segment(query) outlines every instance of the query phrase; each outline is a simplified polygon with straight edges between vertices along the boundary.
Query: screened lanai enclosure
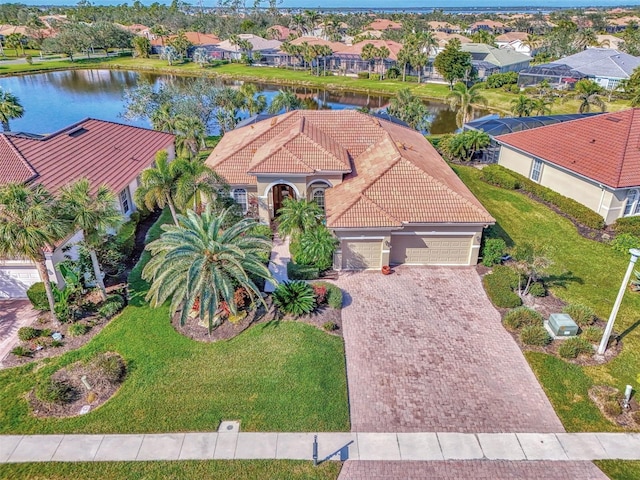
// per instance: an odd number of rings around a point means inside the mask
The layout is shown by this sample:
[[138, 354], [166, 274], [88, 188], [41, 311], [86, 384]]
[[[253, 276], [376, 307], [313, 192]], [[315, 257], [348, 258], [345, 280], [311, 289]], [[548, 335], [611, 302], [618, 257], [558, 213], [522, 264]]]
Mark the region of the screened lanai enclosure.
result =
[[519, 72], [518, 85], [521, 87], [535, 86], [546, 80], [552, 87], [559, 89], [571, 89], [577, 81], [587, 76], [573, 69], [565, 64], [553, 63], [549, 63], [525, 68]]

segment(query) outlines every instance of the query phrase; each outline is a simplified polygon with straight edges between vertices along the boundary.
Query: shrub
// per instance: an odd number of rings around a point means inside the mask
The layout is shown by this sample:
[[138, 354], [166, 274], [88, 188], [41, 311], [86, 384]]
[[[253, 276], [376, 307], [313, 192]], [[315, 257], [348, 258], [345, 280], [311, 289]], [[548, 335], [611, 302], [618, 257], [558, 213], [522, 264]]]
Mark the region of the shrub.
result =
[[289, 281], [281, 284], [277, 287], [273, 294], [273, 299], [275, 304], [283, 313], [297, 316], [307, 314], [312, 312], [316, 305], [313, 289], [309, 284], [303, 281]]
[[126, 367], [123, 359], [117, 354], [113, 354], [103, 353], [96, 356], [92, 363], [93, 368], [97, 370], [101, 374], [111, 383], [118, 383], [123, 379], [126, 372]]
[[494, 164], [484, 167], [481, 171], [481, 178], [486, 182], [510, 190], [518, 189], [520, 186], [518, 180], [504, 168], [498, 165]]
[[32, 305], [36, 310], [44, 311], [49, 309], [48, 299], [47, 299], [44, 282], [36, 282], [27, 290], [26, 294]]
[[405, 80], [406, 82], [413, 83], [418, 83], [419, 81], [419, 80], [418, 76], [406, 75]]
[[323, 323], [323, 329], [326, 331], [334, 331], [338, 329], [338, 325], [334, 322], [330, 321]]
[[40, 336], [41, 332], [41, 330], [33, 328], [34, 327], [23, 327], [18, 330], [18, 338], [22, 341], [27, 341], [31, 340]]
[[106, 301], [102, 304], [98, 310], [99, 315], [100, 315], [104, 318], [110, 318], [112, 317], [124, 308], [125, 302], [122, 296], [117, 294], [113, 294], [108, 296]]
[[482, 264], [489, 267], [500, 263], [503, 255], [506, 249], [506, 242], [501, 238], [490, 238], [485, 241], [484, 247], [482, 253], [483, 258], [482, 260]]
[[316, 302], [319, 306], [326, 303], [327, 295], [327, 288], [325, 285], [321, 284], [312, 284], [312, 286], [316, 300]]
[[544, 327], [540, 325], [528, 325], [523, 327], [520, 333], [520, 339], [525, 345], [540, 346], [545, 346], [549, 344], [552, 340], [552, 338]]
[[402, 73], [399, 68], [394, 66], [395, 67], [390, 67], [386, 72], [386, 77], [389, 79], [397, 79], [401, 77]]
[[599, 327], [593, 326], [589, 326], [582, 330], [580, 337], [592, 343], [599, 343], [602, 338], [603, 334], [603, 329]]
[[44, 329], [40, 331], [40, 336], [43, 337], [49, 337], [52, 335], [53, 331], [50, 329]]
[[245, 307], [248, 296], [247, 292], [244, 288], [240, 287], [241, 288], [237, 288], [234, 292], [233, 301], [236, 306], [236, 307], [240, 309]]
[[113, 239], [117, 248], [124, 257], [127, 258], [131, 256], [135, 247], [135, 242], [137, 223], [134, 219], [131, 219], [122, 225]]
[[290, 261], [287, 265], [287, 274], [289, 279], [294, 280], [311, 280], [319, 278], [319, 271], [317, 267], [308, 265], [300, 265]]
[[562, 312], [571, 316], [572, 319], [581, 327], [586, 327], [593, 324], [595, 322], [596, 318], [595, 312], [589, 307], [585, 305], [579, 304], [569, 304], [563, 308]]
[[611, 416], [618, 416], [622, 414], [623, 410], [621, 405], [619, 401], [617, 400], [610, 400], [606, 402], [603, 405], [605, 413]]
[[613, 229], [618, 235], [626, 233], [633, 235], [640, 238], [640, 216], [630, 216], [628, 217], [623, 217], [616, 220], [612, 226]]
[[74, 389], [67, 382], [60, 380], [56, 380], [52, 378], [49, 378], [36, 385], [35, 392], [36, 397], [41, 401], [47, 403], [55, 403], [62, 404], [67, 403], [73, 400], [75, 393]]
[[372, 73], [369, 75], [369, 79], [372, 80], [380, 80], [380, 74], [374, 73]]
[[85, 334], [89, 331], [90, 327], [84, 324], [79, 323], [75, 323], [71, 325], [70, 325], [67, 331], [68, 335], [72, 337], [76, 337], [81, 336]]
[[357, 75], [358, 78], [361, 79], [369, 79], [370, 77], [370, 76], [369, 72], [358, 72]]
[[510, 330], [515, 331], [527, 326], [542, 326], [543, 322], [543, 319], [540, 313], [527, 307], [521, 306], [522, 307], [515, 308], [507, 313], [503, 319], [503, 323], [506, 328]]
[[272, 241], [273, 238], [273, 232], [269, 226], [264, 224], [259, 223], [252, 228], [249, 235], [254, 236], [262, 237]]
[[558, 354], [563, 358], [576, 358], [580, 355], [593, 355], [594, 351], [592, 345], [586, 340], [580, 337], [574, 337], [564, 340], [558, 349]]
[[61, 347], [64, 345], [64, 342], [60, 340], [54, 340], [51, 342], [51, 346], [56, 348]]
[[320, 225], [306, 231], [301, 235], [298, 243], [300, 248], [296, 253], [295, 259], [299, 264], [315, 266], [319, 271], [324, 271], [332, 267], [333, 263], [333, 255], [338, 242], [334, 235], [324, 225]]
[[544, 297], [548, 294], [547, 293], [546, 289], [543, 283], [538, 281], [531, 284], [529, 288], [529, 294], [530, 294], [535, 297]]
[[333, 284], [325, 282], [322, 282], [318, 284], [325, 286], [327, 290], [327, 295], [326, 299], [327, 303], [331, 308], [336, 309], [341, 309], [343, 301], [343, 294], [341, 289], [337, 286]]
[[516, 84], [518, 80], [518, 72], [507, 72], [505, 73], [496, 73], [489, 76], [486, 80], [486, 88], [491, 89], [499, 88], [508, 85]]
[[640, 247], [640, 237], [637, 236], [630, 233], [623, 233], [616, 236], [610, 243], [613, 249], [622, 253], [627, 254], [631, 248], [636, 248]]
[[33, 63], [33, 57], [30, 55], [26, 55], [25, 58], [27, 64], [32, 65]]
[[26, 357], [31, 356], [32, 352], [31, 350], [25, 347], [21, 346], [17, 346], [11, 350], [11, 353], [16, 356], [21, 357]]
[[493, 272], [484, 276], [483, 282], [487, 295], [495, 306], [501, 308], [514, 308], [521, 305], [522, 301], [518, 295], [512, 290], [518, 286], [518, 277], [517, 273], [508, 267], [499, 265], [493, 268]]

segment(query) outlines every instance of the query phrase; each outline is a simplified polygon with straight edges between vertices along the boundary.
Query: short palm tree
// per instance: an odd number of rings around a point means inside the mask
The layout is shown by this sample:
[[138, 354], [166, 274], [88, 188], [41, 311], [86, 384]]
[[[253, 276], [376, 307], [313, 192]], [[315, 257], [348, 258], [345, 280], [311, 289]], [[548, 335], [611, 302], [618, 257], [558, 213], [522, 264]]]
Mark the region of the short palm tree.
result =
[[17, 96], [0, 88], [0, 122], [5, 132], [11, 131], [9, 121], [15, 118], [21, 118], [24, 114], [24, 109]]
[[297, 263], [314, 265], [321, 271], [329, 269], [333, 263], [333, 255], [338, 242], [329, 229], [322, 224], [303, 233], [300, 238], [300, 253], [296, 259]]
[[487, 105], [487, 99], [482, 95], [481, 90], [484, 86], [478, 83], [469, 88], [464, 82], [458, 82], [452, 89], [447, 98], [449, 101], [451, 108], [456, 109], [456, 121], [459, 128], [466, 123], [471, 120], [473, 113], [473, 105], [478, 104]]
[[56, 242], [64, 238], [70, 231], [69, 224], [61, 218], [55, 198], [41, 185], [29, 186], [19, 183], [11, 183], [0, 186], [0, 257], [26, 258], [33, 261], [45, 286], [46, 293], [51, 313], [55, 320], [55, 305], [52, 288], [46, 264], [45, 251], [52, 249]]
[[171, 133], [175, 133], [176, 128], [175, 125], [175, 115], [172, 111], [172, 106], [168, 103], [164, 103], [157, 108], [152, 114], [150, 118], [153, 130], [163, 131]]
[[579, 108], [579, 113], [589, 113], [592, 106], [596, 106], [603, 112], [605, 111], [606, 105], [604, 101], [599, 97], [603, 90], [596, 82], [587, 79], [583, 79], [576, 82], [573, 94], [564, 96], [564, 99], [575, 99], [580, 103]]
[[200, 212], [204, 203], [209, 203], [215, 199], [220, 192], [228, 190], [228, 186], [224, 180], [214, 171], [198, 159], [186, 160], [188, 159], [177, 159], [174, 168], [181, 173], [176, 182], [175, 195], [174, 194], [176, 206], [183, 211], [189, 209]]
[[152, 257], [143, 270], [142, 277], [152, 283], [146, 298], [155, 308], [171, 298], [170, 309], [172, 315], [181, 309], [180, 321], [183, 325], [195, 305], [199, 304], [199, 317], [208, 320], [209, 331], [216, 327], [215, 316], [224, 301], [232, 314], [237, 314], [237, 306], [234, 301], [234, 292], [239, 287], [244, 289], [252, 301], [263, 302], [262, 296], [253, 279], [260, 278], [275, 282], [261, 258], [271, 250], [271, 242], [263, 237], [252, 236], [250, 232], [256, 224], [255, 220], [243, 219], [227, 228], [223, 228], [229, 208], [217, 215], [208, 204], [200, 216], [190, 210], [184, 215], [179, 215], [179, 225], [162, 225], [163, 232], [160, 238], [148, 244], [146, 249], [151, 252]]
[[531, 116], [534, 108], [534, 103], [531, 99], [526, 96], [521, 94], [516, 98], [511, 101], [511, 111], [515, 116], [520, 117], [526, 117]]
[[175, 118], [176, 148], [180, 156], [191, 158], [195, 157], [201, 149], [205, 147], [206, 129], [201, 120], [195, 117], [179, 115]]
[[272, 114], [278, 114], [283, 110], [287, 112], [301, 108], [302, 104], [300, 100], [293, 91], [286, 90], [280, 89], [276, 95], [273, 98], [269, 107], [268, 112]]
[[139, 187], [136, 191], [134, 197], [135, 202], [138, 207], [145, 207], [150, 210], [154, 210], [156, 207], [163, 208], [167, 205], [170, 210], [175, 224], [177, 225], [178, 221], [174, 197], [177, 187], [177, 183], [181, 173], [179, 170], [181, 163], [173, 162], [169, 162], [167, 151], [160, 151], [156, 154], [155, 163], [155, 167], [145, 169], [141, 174]]
[[265, 95], [259, 94], [257, 88], [254, 84], [244, 83], [238, 90], [243, 102], [242, 109], [247, 111], [248, 115], [255, 115], [263, 112], [266, 108], [267, 103]]
[[278, 229], [279, 233], [283, 236], [289, 235], [297, 239], [303, 233], [316, 227], [321, 224], [324, 214], [322, 210], [316, 202], [304, 200], [296, 200], [288, 198], [283, 201], [282, 206], [277, 213]]
[[107, 299], [105, 286], [102, 278], [101, 269], [97, 256], [96, 251], [100, 244], [103, 237], [109, 229], [116, 229], [123, 219], [123, 215], [116, 207], [116, 195], [105, 185], [101, 185], [93, 192], [88, 179], [83, 178], [61, 188], [59, 198], [61, 215], [75, 228], [82, 230], [85, 241], [88, 247], [93, 267], [95, 278], [103, 300]]

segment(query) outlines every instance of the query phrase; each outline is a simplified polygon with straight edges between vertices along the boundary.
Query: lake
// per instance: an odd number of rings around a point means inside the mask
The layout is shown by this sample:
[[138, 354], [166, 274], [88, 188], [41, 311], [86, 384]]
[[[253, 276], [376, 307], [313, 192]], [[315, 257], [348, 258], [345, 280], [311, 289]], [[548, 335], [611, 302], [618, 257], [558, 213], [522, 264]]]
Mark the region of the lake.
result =
[[[131, 121], [121, 117], [124, 110], [123, 93], [125, 89], [133, 87], [142, 79], [155, 84], [175, 80], [174, 76], [116, 70], [71, 70], [1, 78], [0, 87], [11, 92], [18, 97], [26, 110], [23, 118], [11, 120], [11, 130], [42, 134], [53, 132], [88, 117], [148, 127], [149, 123], [144, 120]], [[291, 87], [304, 102], [306, 108], [337, 109], [359, 108], [382, 109], [388, 105], [389, 97], [341, 91], [331, 91], [307, 87]], [[425, 101], [431, 113], [431, 133], [437, 134], [453, 132], [456, 128], [455, 114], [448, 105], [441, 102]], [[278, 87], [274, 85], [256, 84], [259, 91], [266, 96], [268, 101], [277, 93]], [[192, 81], [196, 77], [179, 77], [180, 81]], [[476, 116], [486, 115], [488, 111], [478, 110]]]

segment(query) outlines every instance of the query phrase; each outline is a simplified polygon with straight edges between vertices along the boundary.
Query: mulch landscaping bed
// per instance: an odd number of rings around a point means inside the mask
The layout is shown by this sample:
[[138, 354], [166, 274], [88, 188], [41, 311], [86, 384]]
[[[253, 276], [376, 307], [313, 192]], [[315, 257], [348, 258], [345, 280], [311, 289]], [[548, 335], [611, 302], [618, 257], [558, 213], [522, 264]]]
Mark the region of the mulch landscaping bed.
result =
[[[613, 423], [627, 429], [640, 429], [640, 406], [634, 397], [631, 398], [628, 409], [623, 407], [624, 394], [617, 389], [609, 386], [598, 385], [590, 388], [588, 393], [590, 398], [596, 405], [604, 416]], [[614, 412], [606, 406], [609, 402], [619, 405], [615, 408], [621, 413]]]

